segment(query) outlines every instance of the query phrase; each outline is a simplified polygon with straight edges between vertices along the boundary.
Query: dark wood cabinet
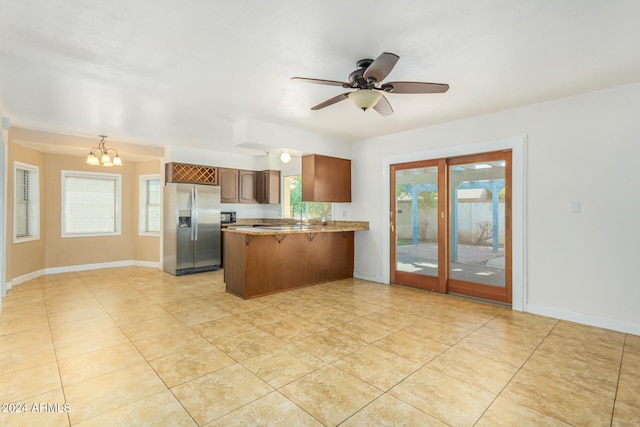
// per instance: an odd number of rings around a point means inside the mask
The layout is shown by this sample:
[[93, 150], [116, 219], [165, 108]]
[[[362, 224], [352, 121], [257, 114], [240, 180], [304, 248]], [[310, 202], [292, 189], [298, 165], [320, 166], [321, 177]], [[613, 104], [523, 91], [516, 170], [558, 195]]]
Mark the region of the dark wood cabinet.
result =
[[267, 204], [280, 204], [280, 171], [274, 170], [264, 170], [256, 173], [256, 198], [258, 203]]
[[311, 155], [306, 155], [302, 157], [302, 200], [310, 202], [351, 202], [351, 160], [320, 155], [315, 154]]
[[247, 170], [239, 170], [238, 173], [239, 190], [238, 193], [238, 203], [258, 203], [256, 196], [256, 172]]
[[239, 185], [238, 170], [236, 169], [218, 168], [218, 179], [220, 187], [221, 203], [238, 203]]
[[281, 175], [280, 171], [276, 170], [255, 171], [224, 168], [218, 168], [218, 178], [221, 189], [221, 203], [248, 203], [279, 204], [281, 199], [280, 181]]
[[281, 235], [253, 235], [229, 232], [223, 232], [225, 258], [224, 278], [227, 292], [245, 298], [250, 298], [274, 293], [319, 283], [353, 277], [354, 261], [354, 232], [297, 233]]

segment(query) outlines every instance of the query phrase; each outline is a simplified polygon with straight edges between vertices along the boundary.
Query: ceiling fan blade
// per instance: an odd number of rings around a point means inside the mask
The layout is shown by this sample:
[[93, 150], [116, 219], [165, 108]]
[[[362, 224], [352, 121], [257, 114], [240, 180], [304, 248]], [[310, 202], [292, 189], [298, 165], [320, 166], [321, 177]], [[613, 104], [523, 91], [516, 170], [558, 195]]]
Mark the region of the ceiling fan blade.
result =
[[345, 88], [351, 87], [351, 83], [329, 80], [319, 79], [299, 77], [293, 77], [290, 79], [295, 80], [299, 80], [311, 83], [318, 84], [336, 86], [341, 86]]
[[318, 110], [334, 104], [343, 100], [347, 99], [348, 97], [349, 92], [347, 92], [334, 97], [327, 100], [311, 108], [311, 110]]
[[389, 102], [385, 96], [383, 95], [376, 104], [373, 108], [380, 114], [383, 116], [387, 116], [393, 113], [393, 110]]
[[375, 59], [364, 72], [363, 77], [368, 80], [372, 79], [377, 82], [381, 82], [389, 74], [396, 64], [400, 56], [392, 53], [384, 52]]
[[[389, 82], [382, 85], [381, 89], [391, 93], [408, 94], [433, 93], [445, 93], [449, 88], [449, 84], [420, 82]], [[392, 86], [391, 90], [387, 89]]]

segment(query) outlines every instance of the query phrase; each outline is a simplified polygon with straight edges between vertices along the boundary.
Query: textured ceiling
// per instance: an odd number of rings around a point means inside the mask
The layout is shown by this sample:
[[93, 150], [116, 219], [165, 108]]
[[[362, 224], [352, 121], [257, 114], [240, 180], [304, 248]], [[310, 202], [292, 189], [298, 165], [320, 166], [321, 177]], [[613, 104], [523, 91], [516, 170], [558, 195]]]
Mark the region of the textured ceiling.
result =
[[[104, 133], [115, 139], [144, 144], [190, 146], [233, 151], [233, 123], [243, 119], [254, 119], [351, 140], [386, 134], [633, 82], [640, 81], [640, 58], [636, 45], [640, 37], [640, 1], [531, 0], [399, 1], [199, 0], [180, 2], [142, 0], [2, 0], [0, 15], [0, 99], [5, 114], [15, 126], [86, 136]], [[309, 107], [345, 91], [339, 87], [315, 85], [289, 80], [292, 75], [344, 81], [360, 58], [374, 58], [384, 51], [397, 53], [401, 59], [386, 80], [445, 82], [452, 88], [445, 94], [414, 95], [388, 94], [395, 114], [384, 118], [374, 111], [360, 112], [348, 100], [316, 112]]]

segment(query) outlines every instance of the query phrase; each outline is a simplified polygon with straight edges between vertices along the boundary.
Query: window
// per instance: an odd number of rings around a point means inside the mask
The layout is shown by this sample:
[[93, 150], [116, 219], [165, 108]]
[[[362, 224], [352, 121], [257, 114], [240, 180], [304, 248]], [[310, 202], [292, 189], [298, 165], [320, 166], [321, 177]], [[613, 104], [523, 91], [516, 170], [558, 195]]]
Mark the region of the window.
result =
[[139, 235], [150, 235], [159, 236], [161, 224], [160, 222], [161, 208], [160, 204], [161, 198], [161, 188], [159, 175], [140, 175], [139, 198]]
[[14, 192], [14, 243], [36, 240], [39, 239], [40, 218], [39, 195], [39, 167], [18, 162], [14, 162], [14, 181], [15, 185]]
[[62, 237], [72, 237], [120, 235], [121, 198], [121, 175], [115, 174], [62, 171]]
[[286, 218], [307, 219], [319, 219], [323, 218], [328, 219], [332, 218], [333, 208], [333, 204], [328, 202], [302, 202], [302, 175], [288, 176], [284, 177], [284, 201], [283, 206], [284, 212], [283, 216]]

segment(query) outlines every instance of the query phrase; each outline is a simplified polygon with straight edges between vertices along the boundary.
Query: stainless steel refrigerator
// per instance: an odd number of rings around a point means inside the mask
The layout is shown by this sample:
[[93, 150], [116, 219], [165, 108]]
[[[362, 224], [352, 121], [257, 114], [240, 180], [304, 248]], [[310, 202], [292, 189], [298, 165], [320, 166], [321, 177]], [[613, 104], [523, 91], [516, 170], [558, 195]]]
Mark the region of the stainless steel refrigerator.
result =
[[179, 275], [219, 269], [221, 262], [220, 192], [220, 187], [206, 185], [169, 183], [164, 187], [163, 198], [163, 270], [175, 275]]

